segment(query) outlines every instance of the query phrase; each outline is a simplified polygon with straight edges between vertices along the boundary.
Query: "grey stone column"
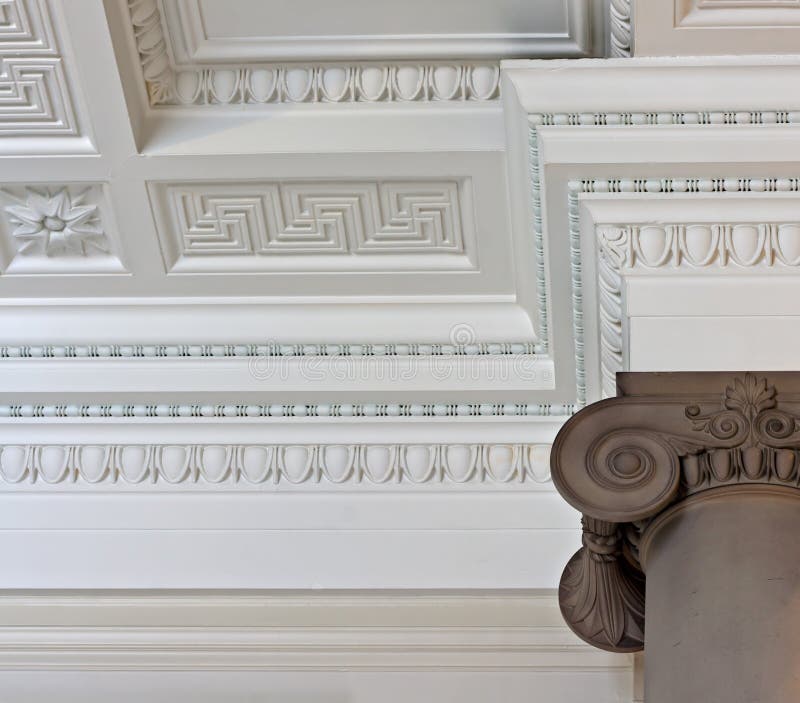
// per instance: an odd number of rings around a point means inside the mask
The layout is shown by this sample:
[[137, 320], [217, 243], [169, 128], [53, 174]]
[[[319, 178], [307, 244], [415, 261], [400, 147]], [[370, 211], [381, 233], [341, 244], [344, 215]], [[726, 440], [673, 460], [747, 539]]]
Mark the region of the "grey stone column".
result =
[[647, 579], [645, 658], [647, 703], [721, 700], [735, 702], [783, 703], [800, 699], [800, 493], [797, 489], [762, 485], [739, 485], [705, 492], [681, 502], [661, 515], [646, 530], [641, 544], [642, 563]]
[[566, 621], [579, 636], [600, 648], [623, 652], [644, 650], [646, 703], [783, 703], [800, 700], [800, 383], [800, 374], [683, 373], [679, 374], [620, 374], [619, 397], [588, 406], [566, 424], [553, 447], [552, 466], [555, 485], [569, 502], [583, 512], [583, 546], [567, 564], [560, 584], [560, 604]]

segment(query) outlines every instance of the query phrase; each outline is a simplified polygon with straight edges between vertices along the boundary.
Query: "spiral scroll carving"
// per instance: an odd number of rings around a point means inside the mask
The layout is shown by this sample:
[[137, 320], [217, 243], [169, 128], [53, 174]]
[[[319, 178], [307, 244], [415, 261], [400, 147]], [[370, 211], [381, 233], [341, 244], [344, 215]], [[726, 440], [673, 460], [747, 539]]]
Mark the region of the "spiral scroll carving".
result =
[[590, 445], [586, 453], [584, 465], [553, 463], [553, 478], [562, 494], [575, 505], [592, 516], [616, 522], [630, 522], [654, 513], [670, 502], [678, 488], [680, 479], [680, 464], [678, 452], [656, 433], [637, 429], [625, 429], [610, 432], [599, 437]]

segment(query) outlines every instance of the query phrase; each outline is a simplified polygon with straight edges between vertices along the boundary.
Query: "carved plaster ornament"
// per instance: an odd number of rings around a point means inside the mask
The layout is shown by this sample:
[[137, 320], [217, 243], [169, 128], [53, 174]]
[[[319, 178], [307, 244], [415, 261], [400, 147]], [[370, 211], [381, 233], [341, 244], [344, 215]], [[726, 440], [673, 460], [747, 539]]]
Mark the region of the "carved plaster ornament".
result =
[[639, 651], [644, 647], [645, 575], [639, 560], [638, 542], [653, 517], [690, 496], [734, 484], [769, 484], [797, 488], [800, 478], [800, 381], [796, 373], [733, 373], [618, 374], [618, 397], [592, 404], [573, 416], [563, 427], [554, 444], [551, 457], [551, 476], [562, 497], [583, 513], [583, 545], [567, 564], [560, 581], [559, 598], [563, 617], [578, 636], [599, 648], [619, 652]]
[[[168, 40], [161, 14], [161, 4], [155, 0], [128, 0], [130, 18], [151, 106], [181, 104], [182, 105], [302, 103], [470, 101], [490, 101], [498, 99], [500, 90], [500, 62], [439, 62], [391, 61], [341, 64], [337, 62], [328, 62], [285, 65], [270, 63], [251, 65], [221, 65], [175, 70], [169, 56]], [[614, 0], [618, 6], [618, 43], [624, 49], [625, 17], [630, 17], [629, 0]]]
[[19, 243], [19, 251], [24, 254], [42, 253], [48, 256], [78, 255], [86, 256], [92, 248], [104, 253], [108, 252], [104, 245], [105, 235], [100, 225], [97, 205], [85, 203], [88, 190], [73, 197], [65, 187], [53, 194], [44, 194], [28, 188], [24, 201], [5, 207], [9, 222], [15, 228], [11, 234]]

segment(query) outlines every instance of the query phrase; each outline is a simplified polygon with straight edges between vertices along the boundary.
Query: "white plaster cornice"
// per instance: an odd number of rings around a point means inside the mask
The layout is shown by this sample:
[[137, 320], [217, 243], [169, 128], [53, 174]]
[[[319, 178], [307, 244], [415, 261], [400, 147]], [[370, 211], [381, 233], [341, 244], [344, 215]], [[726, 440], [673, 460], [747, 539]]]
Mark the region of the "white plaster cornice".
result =
[[[745, 211], [759, 200], [777, 202], [797, 191], [797, 181], [791, 169], [800, 111], [792, 98], [800, 82], [800, 62], [795, 57], [727, 58], [715, 59], [644, 59], [570, 62], [510, 61], [503, 63], [512, 180], [528, 179], [528, 188], [515, 191], [517, 204], [529, 193], [530, 207], [517, 205], [513, 223], [522, 238], [532, 231], [537, 281], [535, 292], [540, 342], [549, 349], [574, 346], [577, 404], [596, 398], [593, 378], [587, 391], [586, 354], [601, 360], [604, 392], [613, 393], [613, 374], [625, 364], [624, 283], [614, 266], [586, 267], [580, 203], [585, 195], [618, 202], [617, 219], [593, 220], [598, 224], [649, 224], [649, 218], [624, 217], [625, 206], [640, 197], [674, 201], [672, 222], [688, 225], [703, 223], [730, 227], [722, 242], [745, 237], [745, 228], [755, 225], [754, 251], [742, 257], [729, 247], [716, 260], [730, 262], [725, 275], [737, 275], [751, 257], [761, 270], [780, 271], [793, 256], [781, 254], [792, 236], [793, 216], [762, 209], [758, 214]], [[741, 213], [723, 222], [711, 203], [736, 197], [748, 200]], [[563, 284], [553, 281], [569, 271], [572, 318], [572, 333], [566, 337], [561, 321], [565, 313]], [[584, 316], [587, 300], [593, 304], [597, 295], [600, 318], [586, 337]], [[701, 217], [681, 214], [681, 204], [705, 199], [706, 209]], [[684, 275], [705, 276], [720, 267], [684, 266]], [[556, 371], [566, 363], [563, 356], [555, 355]], [[676, 174], [701, 173], [701, 177], [672, 178]], [[666, 267], [649, 267], [648, 273], [661, 272]], [[687, 260], [676, 254], [673, 263]], [[735, 163], [748, 162], [747, 170]]]
[[549, 445], [523, 444], [319, 445], [199, 445], [193, 444], [143, 445], [0, 445], [0, 479], [5, 490], [87, 489], [123, 492], [127, 489], [162, 490], [178, 487], [194, 490], [217, 490], [298, 487], [321, 491], [338, 488], [361, 489], [377, 488], [394, 492], [416, 487], [463, 488], [519, 487], [525, 484], [543, 484], [549, 482]]
[[[795, 56], [756, 57], [713, 57], [552, 60], [507, 60], [502, 63], [503, 74], [511, 84], [513, 99], [526, 114], [559, 114], [584, 116], [584, 125], [594, 124], [595, 114], [665, 113], [661, 125], [674, 123], [665, 119], [667, 114], [697, 112], [764, 112], [797, 111], [800, 107], [793, 99], [800, 84], [800, 58]], [[580, 90], [565, 90], [570, 85], [580, 85]]]

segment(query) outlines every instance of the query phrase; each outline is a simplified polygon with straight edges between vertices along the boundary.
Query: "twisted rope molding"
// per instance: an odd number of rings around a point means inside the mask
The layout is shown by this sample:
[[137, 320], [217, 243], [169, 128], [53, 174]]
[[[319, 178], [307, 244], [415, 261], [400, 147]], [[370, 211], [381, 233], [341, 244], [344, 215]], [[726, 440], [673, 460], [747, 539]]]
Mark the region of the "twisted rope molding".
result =
[[[789, 242], [781, 236], [781, 227], [796, 240], [799, 225], [795, 223], [727, 223], [697, 226], [709, 228], [709, 241], [705, 255], [699, 258], [688, 250], [685, 237], [687, 224], [652, 226], [663, 231], [664, 242], [660, 256], [648, 257], [633, 240], [634, 230], [638, 233], [648, 225], [596, 225], [598, 274], [598, 300], [601, 388], [604, 398], [616, 395], [615, 375], [624, 368], [625, 344], [623, 330], [622, 278], [624, 269], [639, 266], [657, 268], [666, 264], [696, 268], [703, 268], [714, 262], [721, 266], [736, 265], [746, 268], [760, 265], [796, 267], [800, 264], [800, 257], [788, 249]], [[671, 193], [680, 194], [800, 192], [800, 178], [616, 178], [575, 180], [568, 184], [569, 237], [571, 273], [573, 296], [573, 319], [578, 405], [586, 403], [586, 374], [584, 352], [581, 239], [580, 234], [579, 199], [580, 193]], [[741, 255], [732, 235], [735, 227], [755, 228], [756, 240], [748, 257]]]
[[622, 58], [630, 57], [632, 53], [632, 21], [631, 0], [610, 0], [609, 11], [609, 48], [611, 57]]
[[106, 485], [188, 484], [235, 485], [289, 484], [294, 485], [443, 485], [545, 483], [549, 481], [549, 445], [534, 444], [410, 445], [352, 445], [0, 445], [0, 481], [12, 484], [24, 483]]
[[159, 418], [198, 417], [233, 418], [374, 417], [449, 417], [534, 416], [561, 417], [573, 414], [578, 408], [573, 404], [489, 404], [485, 403], [455, 404], [436, 403], [432, 404], [216, 404], [162, 404], [28, 404], [0, 405], [0, 418], [127, 418], [140, 417]]

